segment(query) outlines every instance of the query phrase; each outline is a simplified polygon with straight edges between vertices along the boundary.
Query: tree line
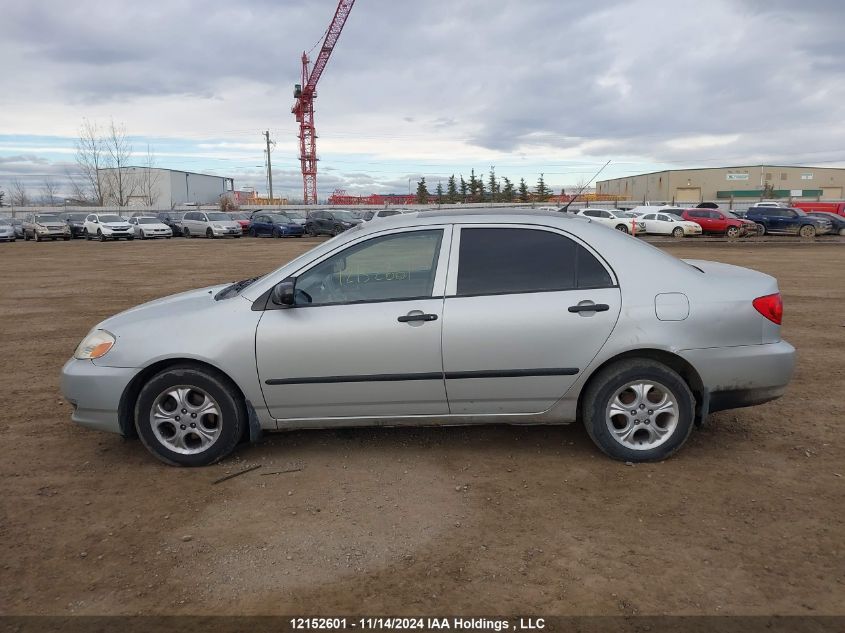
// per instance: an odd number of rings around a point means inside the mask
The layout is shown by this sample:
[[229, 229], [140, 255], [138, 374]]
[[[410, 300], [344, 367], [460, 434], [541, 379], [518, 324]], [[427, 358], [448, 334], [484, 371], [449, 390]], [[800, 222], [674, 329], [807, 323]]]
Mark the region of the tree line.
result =
[[[497, 177], [495, 167], [491, 167], [486, 179], [477, 176], [473, 168], [468, 181], [461, 173], [457, 178], [453, 173], [447, 180], [445, 189], [439, 181], [433, 194], [429, 192], [425, 178], [421, 177], [417, 183], [416, 202], [420, 204], [438, 203], [501, 202], [517, 202], [546, 201], [554, 194], [545, 182], [543, 173], [541, 173], [534, 188], [530, 190], [523, 177], [516, 186], [513, 181], [507, 177]], [[561, 190], [562, 196], [565, 190]]]
[[[130, 202], [154, 207], [157, 202], [160, 173], [156, 169], [156, 157], [148, 143], [145, 154], [140, 156], [140, 166], [131, 166], [136, 160], [136, 153], [123, 125], [118, 125], [112, 120], [107, 127], [85, 119], [81, 126], [75, 144], [75, 170], [65, 169], [66, 195], [59, 197], [59, 185], [54, 178], [47, 176], [40, 184], [40, 197], [18, 179], [11, 180], [9, 191], [9, 203], [13, 206], [27, 206], [38, 203], [48, 206], [52, 206], [69, 198], [74, 205], [99, 206], [111, 205], [121, 207], [129, 206]], [[0, 190], [0, 205], [4, 204], [6, 192]]]

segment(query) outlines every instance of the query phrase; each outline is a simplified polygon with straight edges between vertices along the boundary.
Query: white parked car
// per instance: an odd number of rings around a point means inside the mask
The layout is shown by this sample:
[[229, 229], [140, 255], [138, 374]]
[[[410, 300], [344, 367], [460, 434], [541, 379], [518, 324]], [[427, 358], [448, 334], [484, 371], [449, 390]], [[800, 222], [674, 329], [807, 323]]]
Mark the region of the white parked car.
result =
[[208, 238], [229, 237], [241, 237], [242, 231], [240, 224], [229, 215], [223, 212], [214, 212], [192, 211], [185, 214], [182, 220], [182, 229], [185, 237], [203, 236]]
[[133, 240], [135, 236], [134, 231], [128, 221], [119, 215], [111, 214], [100, 214], [94, 213], [86, 216], [83, 227], [83, 236], [86, 240], [97, 239], [101, 241], [105, 241], [109, 239], [116, 240], [120, 239]]
[[638, 217], [645, 223], [645, 229], [647, 234], [667, 235], [671, 235], [675, 237], [693, 236], [702, 234], [702, 227], [698, 223], [685, 220], [678, 214], [666, 212], [656, 212], [652, 211]]
[[129, 224], [132, 225], [135, 236], [141, 239], [158, 238], [164, 238], [169, 239], [173, 236], [172, 229], [162, 222], [158, 217], [148, 216], [137, 216], [129, 219]]
[[646, 231], [645, 225], [642, 221], [627, 217], [623, 211], [587, 207], [578, 211], [577, 215], [590, 218], [592, 221], [626, 233], [631, 233], [635, 230], [638, 234]]

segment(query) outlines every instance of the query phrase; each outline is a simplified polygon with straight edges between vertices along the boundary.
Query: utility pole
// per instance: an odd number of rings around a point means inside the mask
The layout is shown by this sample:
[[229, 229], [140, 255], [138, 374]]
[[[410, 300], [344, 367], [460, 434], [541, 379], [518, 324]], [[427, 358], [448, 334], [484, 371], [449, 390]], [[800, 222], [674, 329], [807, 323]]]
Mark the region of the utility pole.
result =
[[270, 203], [272, 206], [273, 202], [273, 190], [272, 177], [271, 154], [271, 143], [269, 130], [264, 133], [266, 142], [267, 162], [267, 167], [268, 183]]

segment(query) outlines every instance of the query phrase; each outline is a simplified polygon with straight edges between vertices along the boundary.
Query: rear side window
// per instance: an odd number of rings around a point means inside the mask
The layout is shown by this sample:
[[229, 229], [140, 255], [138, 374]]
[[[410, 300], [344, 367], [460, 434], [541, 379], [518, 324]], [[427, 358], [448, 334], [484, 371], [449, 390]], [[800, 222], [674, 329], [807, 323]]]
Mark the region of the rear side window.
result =
[[612, 286], [610, 275], [598, 260], [584, 248], [567, 237], [544, 230], [491, 228], [462, 228], [461, 236], [457, 290], [457, 295], [508, 294], [530, 292], [555, 291]]

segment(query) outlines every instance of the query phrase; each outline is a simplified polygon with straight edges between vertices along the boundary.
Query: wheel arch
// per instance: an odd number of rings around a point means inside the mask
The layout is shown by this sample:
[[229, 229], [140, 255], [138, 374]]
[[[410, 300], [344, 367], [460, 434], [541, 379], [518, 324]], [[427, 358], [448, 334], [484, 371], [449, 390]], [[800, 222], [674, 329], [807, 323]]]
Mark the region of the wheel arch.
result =
[[706, 418], [709, 401], [709, 395], [698, 372], [687, 360], [676, 354], [665, 350], [653, 348], [642, 348], [629, 350], [609, 358], [591, 370], [589, 376], [580, 389], [577, 402], [577, 411], [578, 421], [581, 422], [584, 396], [595, 378], [604, 368], [621, 361], [635, 359], [647, 359], [662, 363], [678, 373], [690, 388], [695, 399], [695, 422], [699, 426]]
[[193, 358], [178, 357], [159, 360], [143, 368], [129, 383], [124, 390], [121, 396], [118, 408], [118, 418], [121, 435], [126, 438], [138, 438], [135, 426], [134, 413], [138, 397], [143, 386], [152, 376], [171, 367], [188, 365], [209, 371], [216, 374], [230, 384], [239, 397], [249, 423], [245, 428], [241, 441], [248, 439], [255, 442], [261, 434], [260, 425], [254, 408], [239, 385], [222, 369], [208, 362]]

